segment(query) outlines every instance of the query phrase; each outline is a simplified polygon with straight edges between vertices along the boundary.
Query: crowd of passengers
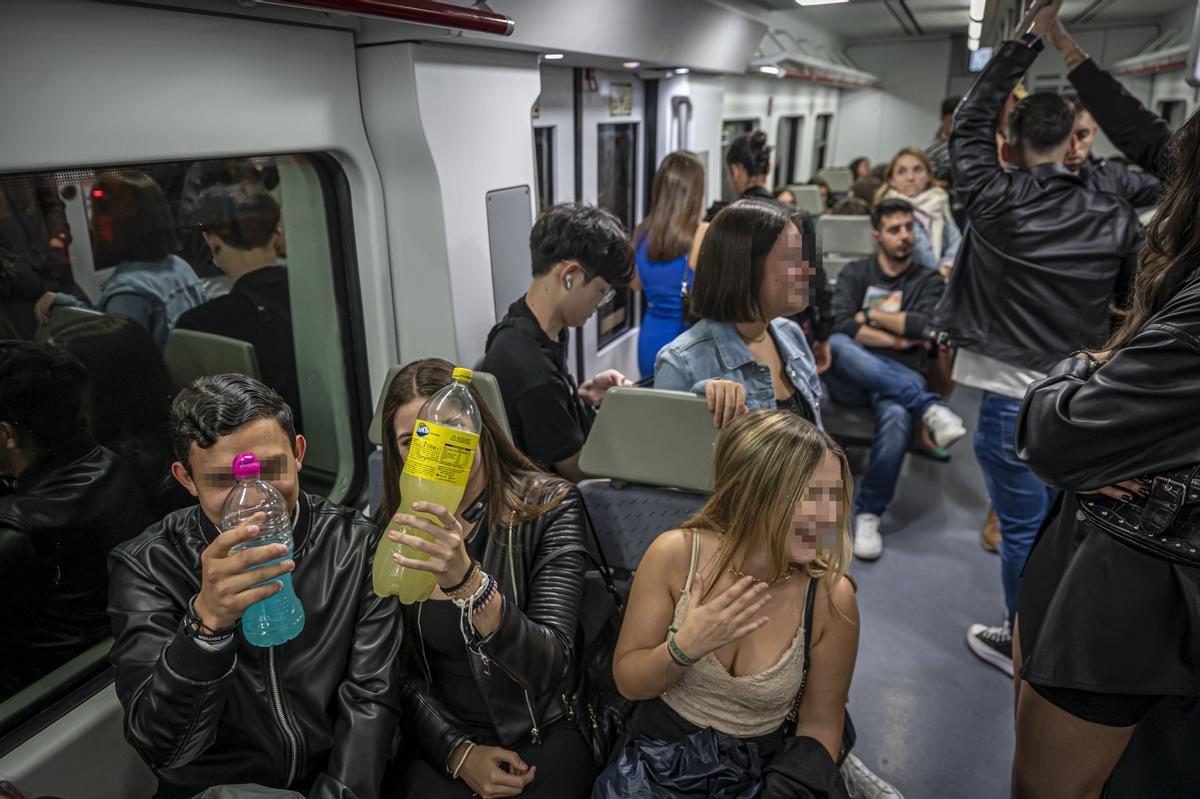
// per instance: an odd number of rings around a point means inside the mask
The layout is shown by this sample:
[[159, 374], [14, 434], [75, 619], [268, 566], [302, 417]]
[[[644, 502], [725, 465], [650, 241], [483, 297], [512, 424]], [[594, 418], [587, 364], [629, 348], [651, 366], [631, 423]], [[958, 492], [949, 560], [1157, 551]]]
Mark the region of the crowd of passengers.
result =
[[[734, 141], [727, 169], [742, 199], [704, 211], [701, 161], [689, 152], [667, 155], [655, 176], [650, 212], [632, 236], [605, 210], [564, 204], [543, 212], [530, 232], [532, 283], [488, 335], [482, 369], [498, 378], [511, 438], [472, 387], [484, 424], [461, 507], [401, 506], [398, 482], [420, 407], [452, 379], [452, 364], [436, 358], [408, 363], [389, 384], [382, 404], [384, 500], [372, 519], [299, 488], [306, 447], [287, 379], [229, 374], [198, 378], [169, 399], [160, 333], [191, 318], [199, 328], [241, 311], [206, 297], [194, 263], [178, 260], [158, 234], [137, 237], [99, 300], [108, 317], [57, 330], [47, 343], [0, 341], [0, 620], [15, 657], [0, 662], [0, 687], [11, 694], [108, 635], [126, 738], [156, 774], [161, 799], [191, 799], [219, 785], [258, 784], [264, 797], [507, 796], [900, 797], [850, 752], [856, 736], [846, 710], [860, 634], [851, 559], [881, 556], [880, 525], [910, 447], [937, 455], [967, 432], [946, 401], [957, 382], [982, 391], [974, 446], [998, 520], [1005, 618], [967, 631], [972, 650], [1016, 679], [1014, 797], [1097, 797], [1142, 718], [1159, 705], [1193, 700], [1200, 657], [1200, 586], [1188, 558], [1114, 537], [1096, 513], [1122, 515], [1189, 547], [1198, 533], [1200, 437], [1192, 419], [1200, 341], [1197, 212], [1200, 187], [1200, 119], [1173, 133], [1077, 47], [1049, 5], [1022, 39], [1004, 43], [964, 99], [950, 103], [931, 147], [901, 149], [876, 180], [860, 158], [850, 197], [829, 200], [870, 218], [878, 253], [844, 268], [832, 289], [822, 273], [813, 220], [766, 190], [771, 156], [760, 131]], [[718, 428], [712, 491], [697, 512], [654, 540], [636, 570], [615, 641], [582, 629], [592, 563], [578, 456], [607, 390], [633, 381], [612, 369], [577, 384], [568, 366], [564, 328], [584, 324], [615, 289], [637, 282], [650, 302], [638, 352], [643, 380], [705, 397]], [[280, 259], [278, 204], [254, 178], [199, 191], [192, 205], [207, 252], [235, 286]], [[256, 520], [220, 529], [235, 454], [255, 451], [294, 519], [294, 549], [236, 548], [257, 535]], [[288, 572], [307, 612], [303, 633], [279, 648], [248, 647], [237, 630], [243, 611], [275, 592]], [[371, 591], [371, 559], [382, 534], [429, 556], [400, 563], [435, 575], [432, 599], [407, 607]], [[876, 423], [868, 465], [856, 488], [842, 449], [822, 428], [822, 397], [872, 410]], [[1047, 40], [1064, 54], [1077, 98], [1019, 91], [1018, 82]], [[1089, 156], [1097, 124], [1140, 170]], [[102, 185], [104, 198], [156, 190], [153, 179], [125, 177]], [[497, 600], [459, 608], [448, 599], [493, 579]], [[1161, 193], [1155, 221], [1143, 235], [1133, 209]], [[149, 393], [124, 416], [113, 399], [141, 382]], [[76, 301], [66, 289], [39, 295], [33, 313]], [[429, 537], [384, 530], [394, 520]]]

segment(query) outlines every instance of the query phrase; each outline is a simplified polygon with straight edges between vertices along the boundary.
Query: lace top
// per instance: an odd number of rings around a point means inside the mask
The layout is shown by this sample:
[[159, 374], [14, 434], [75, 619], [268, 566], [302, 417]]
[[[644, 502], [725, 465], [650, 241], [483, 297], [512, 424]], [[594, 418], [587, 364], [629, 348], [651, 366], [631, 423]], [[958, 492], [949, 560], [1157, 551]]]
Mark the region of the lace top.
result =
[[[757, 673], [736, 677], [730, 674], [714, 653], [707, 654], [685, 672], [683, 678], [660, 696], [662, 700], [687, 721], [702, 727], [707, 726], [736, 737], [745, 738], [763, 735], [778, 729], [792, 709], [804, 673], [803, 624], [801, 620], [790, 646], [776, 663]], [[674, 626], [680, 626], [687, 612], [691, 589], [699, 560], [700, 534], [693, 531], [692, 558], [686, 585], [676, 605], [673, 622]]]

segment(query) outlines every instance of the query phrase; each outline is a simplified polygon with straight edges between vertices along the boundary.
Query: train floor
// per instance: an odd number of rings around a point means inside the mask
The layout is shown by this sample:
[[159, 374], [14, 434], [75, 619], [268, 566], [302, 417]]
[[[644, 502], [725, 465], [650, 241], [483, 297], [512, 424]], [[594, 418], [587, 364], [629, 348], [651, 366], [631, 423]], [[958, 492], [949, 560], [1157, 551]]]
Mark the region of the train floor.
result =
[[[856, 561], [851, 571], [857, 582], [862, 627], [858, 660], [848, 706], [858, 732], [857, 755], [881, 776], [896, 785], [908, 799], [1007, 799], [1013, 746], [1012, 683], [1006, 675], [975, 657], [965, 645], [966, 628], [973, 623], [999, 624], [1004, 618], [999, 556], [982, 549], [980, 531], [989, 504], [972, 443], [980, 392], [959, 386], [949, 404], [967, 424], [969, 434], [951, 449], [951, 461], [943, 463], [910, 454], [905, 463], [895, 499], [883, 518], [884, 553], [877, 562]], [[866, 465], [866, 449], [850, 448], [850, 460], [857, 476]]]

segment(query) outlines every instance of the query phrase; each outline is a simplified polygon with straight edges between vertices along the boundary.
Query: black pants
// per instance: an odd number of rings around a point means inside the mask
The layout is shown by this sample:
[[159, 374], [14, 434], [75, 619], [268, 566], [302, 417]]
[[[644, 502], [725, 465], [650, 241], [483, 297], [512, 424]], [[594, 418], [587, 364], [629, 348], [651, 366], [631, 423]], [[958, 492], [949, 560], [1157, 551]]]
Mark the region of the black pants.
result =
[[[520, 795], [524, 799], [583, 799], [589, 796], [597, 774], [590, 748], [576, 726], [571, 722], [561, 721], [542, 729], [542, 745], [527, 744], [514, 749], [525, 763], [538, 769], [536, 776]], [[440, 765], [435, 767], [418, 757], [409, 757], [402, 765], [396, 795], [406, 797], [433, 797], [449, 799], [470, 799], [473, 790], [461, 779], [452, 780]], [[397, 758], [403, 758], [403, 751]]]

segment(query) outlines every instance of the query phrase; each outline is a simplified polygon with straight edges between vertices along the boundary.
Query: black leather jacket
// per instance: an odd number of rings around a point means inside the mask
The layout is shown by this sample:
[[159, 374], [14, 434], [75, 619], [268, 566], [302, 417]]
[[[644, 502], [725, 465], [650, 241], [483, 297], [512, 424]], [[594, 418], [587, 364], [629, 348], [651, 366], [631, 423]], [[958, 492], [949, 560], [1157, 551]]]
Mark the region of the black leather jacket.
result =
[[1083, 347], [1099, 348], [1109, 332], [1111, 303], [1124, 294], [1135, 268], [1141, 237], [1137, 218], [1125, 200], [1092, 190], [1060, 164], [1041, 164], [1029, 170], [1001, 168], [994, 136], [997, 119], [1007, 96], [1041, 49], [1007, 41], [992, 60], [957, 109], [951, 143], [955, 190], [965, 205], [970, 222], [945, 294], [934, 313], [934, 326], [949, 333], [957, 345], [1014, 365], [1046, 371], [1069, 353]]
[[1113, 194], [1123, 198], [1135, 208], [1142, 208], [1153, 206], [1157, 201], [1163, 187], [1162, 181], [1150, 173], [1132, 171], [1123, 163], [1102, 159], [1098, 160], [1090, 159], [1082, 165], [1079, 174], [1091, 189]]
[[259, 649], [240, 638], [220, 652], [207, 651], [181, 632], [185, 606], [200, 589], [200, 554], [218, 532], [197, 507], [178, 511], [112, 552], [109, 562], [111, 578], [109, 611], [116, 640], [111, 653], [127, 739], [157, 774], [161, 799], [188, 799], [211, 785], [253, 783], [276, 788], [295, 788], [311, 799], [360, 799], [377, 798], [397, 721], [401, 619], [395, 600], [376, 597], [371, 588], [371, 565], [379, 530], [355, 511], [302, 492], [296, 511], [293, 586], [305, 609], [305, 628], [297, 638], [281, 646]]
[[108, 575], [103, 564], [110, 549], [152, 522], [133, 470], [110, 451], [82, 432], [38, 459], [0, 499], [0, 627], [3, 631], [5, 656], [0, 659], [0, 683], [26, 684], [109, 636], [106, 606]]
[[1083, 104], [1087, 107], [1105, 134], [1121, 152], [1151, 174], [1161, 178], [1166, 175], [1168, 166], [1168, 144], [1171, 137], [1171, 129], [1163, 119], [1147, 109], [1114, 78], [1088, 58], [1069, 73], [1068, 77]]
[[[566, 488], [566, 496], [550, 510], [513, 528], [480, 521], [489, 536], [481, 563], [483, 570], [497, 579], [504, 599], [500, 625], [489, 637], [472, 641], [471, 666], [500, 744], [510, 749], [539, 738], [540, 729], [564, 717], [563, 695], [573, 690], [574, 646], [584, 585], [586, 528], [580, 492], [564, 481], [555, 478], [542, 484], [532, 502], [544, 502]], [[403, 739], [415, 746], [424, 760], [440, 770], [446, 768], [449, 756], [468, 736], [462, 731], [453, 710], [432, 696], [421, 656], [417, 654], [418, 667], [410, 673], [404, 687]], [[410, 640], [417, 648], [424, 645], [417, 635]], [[407, 625], [410, 632], [416, 632], [416, 622]]]
[[1039, 477], [1052, 486], [1077, 491], [1094, 489], [1137, 477], [1152, 475], [1200, 463], [1200, 427], [1197, 423], [1197, 399], [1200, 395], [1200, 268], [1181, 289], [1127, 345], [1088, 379], [1086, 363], [1074, 358], [1059, 363], [1046, 378], [1034, 384], [1025, 397], [1016, 428], [1016, 453]]

